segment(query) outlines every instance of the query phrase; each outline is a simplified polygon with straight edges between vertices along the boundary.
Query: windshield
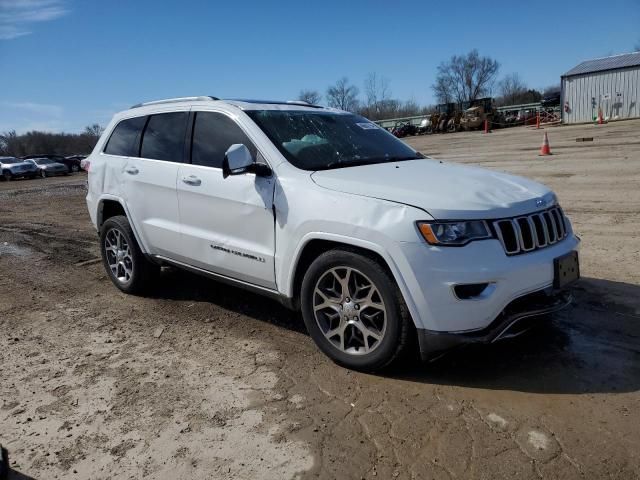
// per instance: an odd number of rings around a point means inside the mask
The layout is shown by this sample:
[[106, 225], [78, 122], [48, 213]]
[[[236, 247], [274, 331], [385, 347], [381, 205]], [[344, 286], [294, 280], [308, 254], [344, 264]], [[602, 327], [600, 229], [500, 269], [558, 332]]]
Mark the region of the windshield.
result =
[[407, 160], [425, 157], [377, 125], [362, 117], [352, 114], [328, 112], [324, 111], [314, 112], [294, 110], [256, 110], [246, 112], [265, 133], [291, 164], [305, 170], [321, 170], [377, 163]]

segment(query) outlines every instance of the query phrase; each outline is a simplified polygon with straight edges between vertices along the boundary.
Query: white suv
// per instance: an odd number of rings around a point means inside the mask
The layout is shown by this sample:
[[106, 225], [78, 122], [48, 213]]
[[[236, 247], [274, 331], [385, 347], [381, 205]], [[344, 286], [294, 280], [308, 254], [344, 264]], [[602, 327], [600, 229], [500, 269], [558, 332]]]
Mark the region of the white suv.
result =
[[274, 297], [294, 309], [300, 309], [311, 337], [330, 358], [350, 368], [376, 370], [395, 360], [417, 335], [422, 358], [434, 358], [452, 347], [476, 342], [487, 343], [521, 333], [533, 323], [527, 319], [557, 310], [571, 301], [565, 286], [579, 277], [577, 253], [579, 242], [552, 192], [545, 186], [523, 178], [427, 158], [370, 121], [351, 113], [298, 102], [275, 102], [192, 97], [144, 103], [115, 115], [84, 166], [89, 170], [87, 203], [93, 224], [99, 232], [104, 265], [115, 285], [125, 292], [140, 292], [163, 265], [177, 266]]

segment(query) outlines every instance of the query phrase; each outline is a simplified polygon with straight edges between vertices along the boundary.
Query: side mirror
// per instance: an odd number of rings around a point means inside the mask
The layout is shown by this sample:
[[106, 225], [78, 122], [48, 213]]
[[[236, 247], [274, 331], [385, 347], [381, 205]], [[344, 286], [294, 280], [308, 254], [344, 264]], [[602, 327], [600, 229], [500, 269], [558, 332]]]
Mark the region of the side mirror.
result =
[[256, 163], [253, 158], [248, 148], [243, 144], [234, 144], [229, 147], [225, 154], [222, 167], [224, 179], [231, 175], [239, 175], [247, 173], [254, 173], [258, 176], [270, 176], [272, 172], [269, 166], [264, 163]]
[[248, 148], [243, 144], [232, 144], [225, 154], [222, 167], [223, 173], [223, 178], [226, 178], [231, 175], [240, 175], [248, 172], [250, 167], [255, 162]]

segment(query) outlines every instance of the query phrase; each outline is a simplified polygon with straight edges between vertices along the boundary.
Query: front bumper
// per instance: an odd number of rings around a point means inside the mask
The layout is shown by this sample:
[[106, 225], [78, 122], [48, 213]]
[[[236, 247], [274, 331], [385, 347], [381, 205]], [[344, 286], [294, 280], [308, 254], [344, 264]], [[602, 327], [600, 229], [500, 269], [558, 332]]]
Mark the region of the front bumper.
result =
[[[554, 259], [579, 249], [580, 240], [571, 231], [567, 238], [551, 246], [521, 255], [507, 256], [500, 242], [496, 239], [477, 241], [460, 248], [431, 246], [424, 243], [400, 243], [401, 252], [393, 257], [400, 272], [399, 281], [416, 327], [432, 331], [460, 333], [481, 330], [489, 326], [512, 301], [530, 293], [551, 288], [554, 283]], [[486, 284], [491, 285], [483, 294], [473, 298], [462, 299], [454, 292], [458, 285]]]
[[527, 294], [512, 301], [504, 309], [487, 327], [478, 330], [462, 332], [446, 332], [423, 329], [417, 329], [421, 356], [423, 360], [433, 360], [438, 358], [446, 352], [459, 347], [474, 344], [488, 344], [501, 340], [515, 337], [527, 331], [538, 323], [539, 317], [554, 313], [568, 306], [572, 301], [572, 295], [567, 291], [554, 291], [550, 289], [546, 289]]

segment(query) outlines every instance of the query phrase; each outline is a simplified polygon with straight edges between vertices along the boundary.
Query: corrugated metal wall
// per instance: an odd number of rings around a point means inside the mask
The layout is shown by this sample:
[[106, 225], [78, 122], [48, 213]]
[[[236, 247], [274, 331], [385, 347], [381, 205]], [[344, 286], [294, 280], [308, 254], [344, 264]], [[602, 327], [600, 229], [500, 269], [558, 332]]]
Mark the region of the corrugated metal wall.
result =
[[[617, 70], [591, 73], [562, 78], [562, 118], [564, 123], [577, 123], [593, 121], [593, 115], [597, 116], [598, 107], [602, 108], [604, 116], [611, 119], [616, 119], [640, 117], [640, 67], [633, 67]], [[565, 102], [569, 103], [569, 112], [564, 111]], [[592, 109], [592, 98], [595, 98], [595, 107]]]

